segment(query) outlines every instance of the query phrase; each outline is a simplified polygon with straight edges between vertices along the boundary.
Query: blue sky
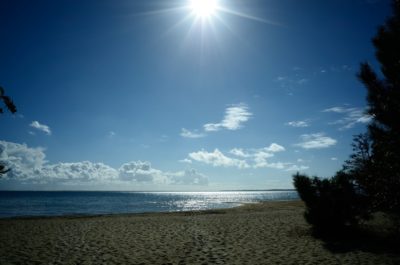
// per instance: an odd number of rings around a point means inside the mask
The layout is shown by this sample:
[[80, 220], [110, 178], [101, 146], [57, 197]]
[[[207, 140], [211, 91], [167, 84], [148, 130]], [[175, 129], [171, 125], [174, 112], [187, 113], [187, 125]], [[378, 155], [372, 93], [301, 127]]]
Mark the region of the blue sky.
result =
[[312, 175], [332, 176], [350, 155], [352, 135], [364, 131], [370, 117], [364, 115], [366, 91], [356, 77], [360, 62], [367, 61], [377, 68], [371, 39], [390, 12], [390, 1], [376, 0], [317, 0], [230, 0], [216, 0], [217, 8], [208, 16], [200, 16], [192, 7], [191, 0], [79, 1], [4, 1], [0, 2], [0, 83], [17, 104], [17, 115], [3, 114], [0, 118], [0, 159], [13, 169], [0, 182], [0, 189], [100, 189], [133, 190], [202, 190], [292, 188], [291, 175], [298, 171]]

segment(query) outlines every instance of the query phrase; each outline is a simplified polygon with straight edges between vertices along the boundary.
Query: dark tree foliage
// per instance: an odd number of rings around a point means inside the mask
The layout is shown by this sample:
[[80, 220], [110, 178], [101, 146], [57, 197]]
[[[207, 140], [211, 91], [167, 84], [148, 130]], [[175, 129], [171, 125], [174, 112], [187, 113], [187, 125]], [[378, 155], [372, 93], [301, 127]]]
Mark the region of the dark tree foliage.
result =
[[[0, 100], [2, 100], [6, 107], [10, 112], [14, 114], [17, 110], [16, 107], [11, 99], [7, 96], [5, 94], [3, 87], [0, 86]], [[2, 108], [0, 106], [0, 113], [2, 113], [4, 112]]]
[[[375, 210], [381, 210], [390, 212], [400, 214], [400, 47], [400, 1], [393, 1], [394, 15], [386, 21], [385, 25], [380, 27], [377, 34], [373, 39], [373, 43], [376, 49], [376, 57], [380, 63], [382, 76], [380, 78], [367, 62], [362, 64], [358, 77], [367, 89], [368, 113], [374, 118], [368, 128], [370, 144], [368, 164], [364, 166], [356, 166], [359, 170], [353, 170], [355, 173], [355, 180], [359, 183], [361, 187], [372, 199], [372, 205]], [[357, 164], [356, 159], [351, 159], [349, 164], [353, 166]]]
[[[4, 89], [0, 86], [0, 100], [4, 103], [6, 107], [11, 113], [15, 113], [17, 111], [16, 107], [13, 102], [9, 97], [5, 95]], [[10, 169], [6, 169], [5, 166], [0, 164], [0, 175], [7, 173]], [[2, 113], [4, 112], [2, 108], [0, 106], [0, 113]]]
[[4, 166], [0, 164], [0, 175], [7, 173], [9, 170], [10, 172], [10, 169], [6, 169], [5, 166]]
[[365, 217], [369, 214], [365, 211], [366, 197], [357, 192], [357, 187], [351, 180], [351, 176], [343, 171], [339, 171], [334, 177], [327, 179], [322, 179], [315, 177], [311, 178], [305, 175], [297, 174], [293, 176], [294, 185], [298, 192], [301, 199], [305, 202], [306, 206], [305, 218], [307, 222], [313, 225], [314, 231], [320, 233], [324, 233], [328, 232], [335, 233], [339, 232], [357, 225], [361, 218]]

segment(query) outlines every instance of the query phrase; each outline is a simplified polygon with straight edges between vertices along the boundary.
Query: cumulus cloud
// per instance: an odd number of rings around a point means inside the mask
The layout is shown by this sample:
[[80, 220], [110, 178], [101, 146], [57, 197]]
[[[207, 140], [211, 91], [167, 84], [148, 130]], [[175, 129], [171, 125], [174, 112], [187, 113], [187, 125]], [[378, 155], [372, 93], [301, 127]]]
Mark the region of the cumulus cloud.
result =
[[327, 148], [336, 144], [337, 142], [336, 140], [330, 137], [326, 136], [322, 133], [317, 133], [313, 134], [304, 134], [300, 136], [302, 142], [301, 142], [295, 145], [306, 149], [318, 149]]
[[13, 170], [6, 174], [20, 177], [22, 179], [30, 179], [33, 173], [41, 170], [46, 162], [45, 157], [44, 149], [40, 147], [36, 148], [30, 148], [25, 144], [17, 144], [10, 142], [0, 141], [0, 162]]
[[303, 120], [301, 121], [291, 121], [286, 123], [285, 125], [293, 127], [309, 127], [309, 123], [307, 121]]
[[180, 185], [199, 185], [203, 186], [208, 185], [208, 178], [204, 175], [199, 173], [195, 170], [194, 169], [190, 169], [188, 170], [182, 171], [174, 173], [169, 173], [169, 177], [173, 184]]
[[44, 124], [42, 124], [37, 121], [32, 121], [30, 125], [32, 127], [47, 134], [47, 135], [51, 135], [52, 133], [50, 127]]
[[188, 138], [200, 138], [205, 136], [205, 134], [203, 133], [199, 133], [197, 130], [191, 131], [184, 128], [182, 128], [181, 131], [180, 135], [183, 137]]
[[204, 125], [204, 130], [208, 132], [213, 131], [217, 131], [222, 129], [233, 130], [237, 130], [243, 127], [243, 123], [249, 120], [252, 115], [247, 105], [243, 103], [238, 104], [230, 106], [225, 111], [225, 115], [222, 121], [218, 123], [209, 123]]
[[126, 181], [143, 182], [159, 184], [168, 184], [168, 178], [162, 171], [152, 168], [149, 162], [135, 161], [127, 163], [123, 164], [118, 170], [120, 179]]
[[259, 151], [254, 152], [254, 154], [252, 155], [254, 163], [253, 167], [256, 168], [269, 167], [270, 164], [267, 161], [267, 159], [272, 157], [275, 156], [271, 153], [266, 152], [262, 150], [257, 150]]
[[334, 107], [323, 110], [323, 112], [340, 114], [342, 118], [340, 118], [335, 121], [330, 123], [330, 124], [335, 125], [340, 125], [339, 130], [344, 130], [352, 128], [356, 125], [362, 123], [360, 124], [365, 124], [370, 122], [372, 120], [372, 116], [365, 113], [365, 110], [364, 110], [360, 108], [348, 108], [339, 106], [335, 106], [337, 107]]
[[193, 169], [175, 172], [166, 172], [153, 168], [149, 162], [134, 161], [123, 164], [117, 169], [109, 166], [103, 163], [95, 163], [88, 161], [69, 163], [61, 163], [51, 164], [46, 161], [45, 151], [42, 147], [34, 148], [29, 147], [25, 144], [21, 144], [3, 141], [0, 141], [0, 162], [11, 169], [0, 181], [10, 181], [22, 184], [63, 185], [79, 185], [83, 184], [108, 185], [116, 184], [131, 185], [149, 184], [152, 185], [207, 185], [208, 181], [207, 177], [197, 172]]
[[285, 151], [285, 148], [282, 146], [278, 144], [274, 143], [273, 143], [268, 147], [264, 148], [266, 151], [275, 153], [276, 152], [280, 152]]
[[243, 149], [239, 148], [234, 148], [232, 149], [228, 152], [236, 156], [246, 158], [251, 156], [250, 154], [246, 153]]
[[191, 159], [196, 161], [201, 162], [215, 166], [232, 167], [245, 168], [249, 167], [247, 163], [243, 160], [232, 158], [225, 156], [222, 152], [217, 149], [216, 149], [212, 152], [208, 152], [204, 150], [199, 151], [190, 153], [189, 156]]
[[65, 163], [59, 163], [55, 164], [45, 165], [38, 171], [32, 173], [33, 178], [32, 181], [45, 183], [49, 182], [56, 183], [63, 183], [73, 184], [77, 182], [98, 182], [102, 183], [112, 181], [118, 179], [118, 172], [113, 168], [109, 166], [102, 163], [95, 163], [88, 161], [81, 161], [83, 162]]
[[267, 147], [255, 149], [250, 149], [234, 148], [229, 151], [230, 156], [224, 154], [220, 150], [216, 149], [212, 152], [210, 152], [203, 150], [196, 152], [190, 153], [189, 157], [194, 161], [200, 162], [211, 165], [215, 167], [221, 166], [224, 167], [236, 167], [240, 169], [253, 168], [255, 169], [260, 168], [270, 168], [284, 170], [297, 165], [289, 162], [270, 162], [269, 159], [275, 156], [275, 153], [285, 151], [285, 148], [278, 144], [274, 143]]

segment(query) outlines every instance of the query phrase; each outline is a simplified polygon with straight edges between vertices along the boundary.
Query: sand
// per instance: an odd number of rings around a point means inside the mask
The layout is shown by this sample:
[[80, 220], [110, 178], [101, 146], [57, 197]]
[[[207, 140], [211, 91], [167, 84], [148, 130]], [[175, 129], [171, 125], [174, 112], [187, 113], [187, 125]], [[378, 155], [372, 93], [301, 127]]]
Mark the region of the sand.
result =
[[375, 264], [400, 264], [400, 256], [394, 253], [375, 249], [352, 248], [348, 249], [332, 250], [322, 241], [311, 236], [309, 227], [305, 222], [302, 214], [305, 208], [301, 202], [267, 202], [242, 206], [238, 208], [200, 212], [135, 214], [83, 217], [70, 217], [11, 219], [0, 220], [0, 264], [163, 264]]

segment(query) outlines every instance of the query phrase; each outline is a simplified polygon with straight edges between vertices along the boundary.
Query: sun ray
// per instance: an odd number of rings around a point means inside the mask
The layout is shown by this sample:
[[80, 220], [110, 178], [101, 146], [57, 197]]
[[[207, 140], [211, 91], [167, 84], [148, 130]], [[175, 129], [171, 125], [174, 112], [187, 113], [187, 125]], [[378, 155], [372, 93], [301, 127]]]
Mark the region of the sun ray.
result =
[[274, 21], [268, 20], [247, 14], [235, 11], [236, 10], [232, 10], [225, 7], [219, 7], [219, 11], [223, 13], [225, 13], [239, 17], [255, 21], [259, 22], [273, 25], [277, 26], [281, 26], [283, 25], [279, 23]]

